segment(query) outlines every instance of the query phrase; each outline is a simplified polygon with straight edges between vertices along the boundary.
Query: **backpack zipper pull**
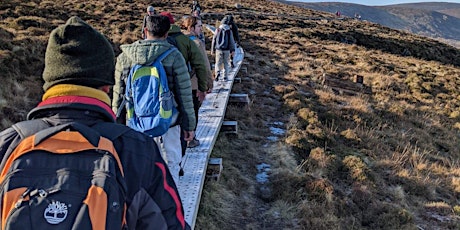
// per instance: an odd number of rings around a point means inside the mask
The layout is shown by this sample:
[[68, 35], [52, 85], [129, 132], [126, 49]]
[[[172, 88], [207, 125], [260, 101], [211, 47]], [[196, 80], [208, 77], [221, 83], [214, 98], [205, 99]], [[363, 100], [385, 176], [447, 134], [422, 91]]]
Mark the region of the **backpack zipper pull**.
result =
[[15, 207], [15, 208], [19, 208], [21, 205], [25, 197], [30, 193], [31, 189], [29, 188], [27, 188], [25, 192], [21, 195], [20, 199], [16, 202]]

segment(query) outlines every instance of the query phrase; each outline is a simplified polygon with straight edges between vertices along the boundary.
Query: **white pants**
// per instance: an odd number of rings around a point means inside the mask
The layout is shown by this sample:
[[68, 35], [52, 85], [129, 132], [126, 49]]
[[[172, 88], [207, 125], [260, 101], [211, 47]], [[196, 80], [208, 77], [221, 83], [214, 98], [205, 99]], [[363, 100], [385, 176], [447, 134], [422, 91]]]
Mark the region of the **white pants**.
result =
[[175, 125], [177, 126], [170, 127], [166, 133], [159, 137], [155, 137], [154, 139], [157, 144], [164, 159], [166, 163], [167, 162], [169, 170], [177, 186], [178, 182], [179, 184], [179, 179], [180, 163], [182, 159], [182, 155], [180, 135], [181, 130], [179, 125]]
[[230, 62], [230, 51], [226, 50], [227, 51], [217, 50], [216, 51], [216, 58], [215, 63], [216, 61], [215, 70], [216, 76], [218, 76], [220, 77], [219, 80], [224, 79], [228, 79], [228, 75], [230, 71], [231, 67]]

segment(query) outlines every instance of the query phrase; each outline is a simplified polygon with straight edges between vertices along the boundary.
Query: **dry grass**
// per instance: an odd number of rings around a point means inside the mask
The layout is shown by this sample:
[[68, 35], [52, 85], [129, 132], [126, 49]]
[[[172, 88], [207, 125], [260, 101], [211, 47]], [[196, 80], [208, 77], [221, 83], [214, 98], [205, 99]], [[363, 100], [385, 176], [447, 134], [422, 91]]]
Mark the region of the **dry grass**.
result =
[[[318, 19], [329, 15], [268, 1], [254, 0], [243, 2], [240, 10], [234, 9], [234, 2], [203, 0], [204, 12], [233, 13], [239, 26], [246, 55], [244, 66], [248, 73], [239, 72], [243, 84], [234, 84], [234, 93], [248, 93], [252, 102], [249, 108], [229, 107], [225, 118], [238, 121], [239, 133], [235, 136], [220, 135], [213, 152], [213, 157], [223, 157], [224, 169], [220, 182], [206, 183], [196, 227], [202, 229], [458, 229], [460, 225], [458, 200], [460, 193], [460, 51], [432, 40], [403, 33], [366, 22]], [[49, 31], [72, 15], [78, 15], [89, 22], [107, 36], [118, 54], [120, 45], [138, 40], [142, 16], [147, 4], [153, 4], [161, 11], [171, 11], [177, 15], [188, 13], [188, 1], [85, 1], [0, 1], [0, 110], [3, 118], [0, 124], [2, 129], [24, 118], [26, 113], [40, 100], [44, 52]], [[262, 163], [270, 164], [269, 183], [261, 184], [256, 181], [257, 165]], [[275, 122], [280, 122], [287, 131], [274, 142], [266, 138], [272, 135], [269, 128]], [[364, 77], [364, 86], [354, 83], [356, 74]], [[203, 22], [214, 25], [215, 18], [209, 17]], [[410, 50], [411, 56], [401, 56], [405, 49]]]

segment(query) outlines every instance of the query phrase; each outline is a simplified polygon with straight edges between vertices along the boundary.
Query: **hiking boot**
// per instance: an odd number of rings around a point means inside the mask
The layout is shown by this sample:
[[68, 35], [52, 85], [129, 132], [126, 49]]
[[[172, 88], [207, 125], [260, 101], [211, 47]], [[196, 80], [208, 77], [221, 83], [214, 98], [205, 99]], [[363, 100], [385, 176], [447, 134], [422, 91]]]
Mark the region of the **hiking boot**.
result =
[[188, 148], [192, 148], [196, 147], [200, 145], [200, 141], [199, 140], [194, 138], [193, 140], [189, 141], [187, 146]]
[[229, 78], [225, 77], [224, 76], [223, 81], [227, 81], [228, 79]]
[[219, 81], [220, 73], [217, 73], [215, 80], [216, 82]]

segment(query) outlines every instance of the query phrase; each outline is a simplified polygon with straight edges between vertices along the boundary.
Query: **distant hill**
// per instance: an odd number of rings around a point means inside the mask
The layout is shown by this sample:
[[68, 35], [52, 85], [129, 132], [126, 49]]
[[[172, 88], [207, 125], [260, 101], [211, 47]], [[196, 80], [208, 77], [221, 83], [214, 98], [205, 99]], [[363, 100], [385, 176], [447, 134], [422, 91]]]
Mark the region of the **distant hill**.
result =
[[357, 14], [361, 15], [361, 20], [365, 20], [383, 25], [395, 29], [402, 30], [421, 35], [438, 39], [458, 47], [460, 43], [460, 4], [454, 3], [441, 3], [437, 2], [402, 4], [383, 6], [369, 6], [357, 4], [333, 2], [312, 3], [296, 2], [290, 2], [284, 1], [284, 3], [292, 4], [306, 8], [332, 13], [339, 11], [343, 17], [353, 17]]
[[[460, 4], [456, 3], [450, 3], [428, 2], [426, 3], [412, 3], [402, 4], [392, 5], [395, 7], [405, 8], [420, 9], [430, 11], [435, 11], [449, 15], [455, 17], [460, 18]], [[387, 7], [389, 6], [383, 6], [385, 7], [383, 8]]]

